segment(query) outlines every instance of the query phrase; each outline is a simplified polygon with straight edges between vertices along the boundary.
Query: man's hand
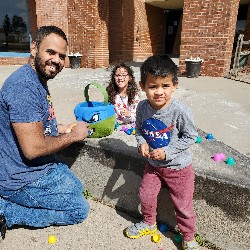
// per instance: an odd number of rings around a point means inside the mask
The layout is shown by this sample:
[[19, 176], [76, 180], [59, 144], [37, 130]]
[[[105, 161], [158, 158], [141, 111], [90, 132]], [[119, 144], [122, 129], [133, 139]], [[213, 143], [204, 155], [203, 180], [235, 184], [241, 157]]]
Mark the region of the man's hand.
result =
[[85, 139], [88, 135], [89, 129], [88, 130], [89, 124], [85, 122], [75, 122], [73, 126], [72, 125], [68, 133], [71, 133], [73, 137], [74, 135], [76, 139], [76, 141], [80, 141]]
[[58, 124], [58, 130], [59, 134], [65, 134], [70, 133], [72, 129], [77, 123], [75, 122], [73, 123], [72, 123], [68, 125], [66, 125]]
[[[77, 133], [78, 129], [80, 133], [79, 135], [81, 136], [79, 137], [82, 138], [82, 136], [86, 134], [86, 128], [87, 130], [87, 136], [83, 137], [85, 138], [87, 137], [89, 133], [88, 124], [84, 122], [76, 122], [72, 123], [68, 125], [58, 125], [58, 128], [59, 134], [67, 134], [71, 133], [74, 128], [74, 127], [79, 126], [81, 126], [75, 131], [74, 131], [77, 135], [78, 131]], [[84, 140], [82, 139], [80, 139], [80, 140]], [[83, 128], [83, 132], [82, 130]]]

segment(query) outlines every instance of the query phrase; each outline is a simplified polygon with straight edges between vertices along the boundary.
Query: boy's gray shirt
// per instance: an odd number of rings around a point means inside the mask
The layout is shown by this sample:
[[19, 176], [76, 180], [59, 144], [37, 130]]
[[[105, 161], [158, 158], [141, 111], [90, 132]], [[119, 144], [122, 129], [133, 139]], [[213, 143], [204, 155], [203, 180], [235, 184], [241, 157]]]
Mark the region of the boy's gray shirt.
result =
[[169, 105], [164, 108], [160, 110], [156, 110], [152, 108], [148, 100], [144, 100], [139, 103], [137, 108], [136, 119], [136, 138], [138, 145], [145, 143], [147, 143], [144, 137], [142, 127], [141, 127], [144, 121], [150, 118], [153, 118], [159, 120], [169, 127], [173, 126], [170, 130], [170, 140], [168, 145], [163, 147], [166, 155], [166, 159], [164, 160], [156, 161], [149, 158], [148, 160], [150, 164], [155, 167], [166, 167], [179, 170], [184, 168], [188, 166], [192, 163], [192, 156], [189, 150], [190, 146], [195, 143], [198, 134], [195, 127], [191, 110], [186, 106], [180, 102], [176, 99], [173, 99]]

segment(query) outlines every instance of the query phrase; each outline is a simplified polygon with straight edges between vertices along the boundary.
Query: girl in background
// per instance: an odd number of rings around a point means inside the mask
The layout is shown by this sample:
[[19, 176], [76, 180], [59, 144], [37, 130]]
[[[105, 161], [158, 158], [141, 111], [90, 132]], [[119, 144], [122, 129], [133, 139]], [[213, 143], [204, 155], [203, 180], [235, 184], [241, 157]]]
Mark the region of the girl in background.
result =
[[111, 72], [109, 84], [106, 89], [108, 93], [109, 98], [109, 102], [114, 105], [116, 114], [117, 120], [119, 124], [125, 124], [134, 123], [136, 118], [136, 109], [138, 104], [140, 100], [138, 93], [139, 91], [137, 86], [132, 68], [124, 63], [119, 63], [113, 67]]

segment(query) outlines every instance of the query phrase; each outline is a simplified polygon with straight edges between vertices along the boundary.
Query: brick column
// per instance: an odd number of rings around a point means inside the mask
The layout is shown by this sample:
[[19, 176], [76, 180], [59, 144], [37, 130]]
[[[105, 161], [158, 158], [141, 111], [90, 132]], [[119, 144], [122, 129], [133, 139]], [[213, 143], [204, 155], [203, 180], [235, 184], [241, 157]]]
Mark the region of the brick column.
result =
[[186, 66], [185, 65], [185, 59], [191, 57], [199, 57], [205, 60], [202, 66], [202, 75], [213, 76], [225, 76], [229, 71], [231, 59], [236, 23], [239, 4], [239, 0], [193, 0], [184, 0], [182, 28], [180, 54], [180, 72], [185, 73]]
[[34, 0], [28, 0], [28, 7], [29, 19], [30, 33], [33, 41], [34, 37], [34, 36], [37, 30], [37, 23], [36, 6], [36, 1]]
[[[109, 48], [111, 57], [110, 58], [111, 62], [120, 61], [127, 61], [138, 60], [141, 55], [140, 51], [143, 50], [144, 52], [144, 58], [148, 52], [148, 37], [145, 42], [145, 38], [148, 34], [148, 29], [147, 20], [145, 16], [146, 11], [144, 2], [140, 0], [123, 0], [119, 1], [119, 5], [117, 5], [117, 2], [110, 0], [109, 34], [110, 42]], [[148, 53], [152, 54], [151, 47]]]
[[63, 0], [56, 1], [52, 0], [45, 0], [47, 1], [41, 0], [35, 0], [36, 3], [32, 5], [36, 8], [36, 12], [37, 27], [39, 28], [40, 26], [47, 25], [54, 25], [60, 27], [66, 34], [67, 36], [68, 32], [68, 27], [67, 6], [67, 1]]
[[118, 6], [116, 1], [110, 0], [109, 35], [110, 62], [119, 61], [144, 61], [149, 56], [153, 54], [164, 53], [165, 21], [165, 15], [163, 9], [150, 5], [146, 4], [141, 0], [120, 0]]
[[[123, 0], [119, 1], [119, 7], [117, 6], [117, 2], [112, 0], [109, 0], [109, 21], [108, 30], [109, 48], [110, 62], [116, 62], [122, 59], [122, 52], [123, 32], [123, 25], [122, 27], [123, 21]], [[129, 23], [129, 17], [126, 17], [126, 19]]]
[[81, 63], [81, 67], [88, 67], [93, 68], [105, 66], [108, 66], [109, 62], [108, 37], [108, 32], [107, 28], [108, 22], [108, 15], [109, 11], [108, 4], [109, 0], [84, 0], [86, 1], [78, 0], [68, 0], [68, 10], [69, 26], [68, 30], [69, 38], [69, 48], [70, 52], [74, 53], [79, 52], [83, 55]]

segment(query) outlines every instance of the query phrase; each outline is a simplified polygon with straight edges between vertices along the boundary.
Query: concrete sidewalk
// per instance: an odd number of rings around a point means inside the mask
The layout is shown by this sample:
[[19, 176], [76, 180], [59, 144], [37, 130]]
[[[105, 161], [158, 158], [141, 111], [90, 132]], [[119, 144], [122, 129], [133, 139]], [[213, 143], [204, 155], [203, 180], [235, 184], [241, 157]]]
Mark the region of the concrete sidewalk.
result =
[[[64, 227], [52, 227], [33, 230], [21, 228], [14, 229], [7, 232], [5, 241], [0, 241], [0, 249], [8, 250], [23, 249], [74, 249], [72, 250], [89, 249], [116, 249], [129, 250], [150, 249], [154, 250], [158, 249], [171, 250], [181, 249], [180, 244], [175, 242], [172, 234], [166, 234], [160, 243], [152, 243], [149, 235], [137, 240], [130, 240], [123, 236], [123, 230], [133, 222], [137, 220], [106, 205], [90, 200], [91, 210], [89, 217], [82, 224]], [[179, 77], [179, 88], [174, 95], [192, 108], [197, 127], [207, 133], [212, 133], [215, 138], [246, 156], [250, 156], [250, 85], [245, 83], [238, 82], [223, 78], [213, 78], [207, 77], [191, 78]], [[58, 122], [63, 123], [69, 123], [75, 120], [73, 112], [75, 105], [83, 101], [83, 90], [85, 85], [90, 82], [95, 81], [106, 84], [110, 72], [105, 69], [70, 69], [66, 68], [54, 80], [50, 81], [49, 86], [56, 112]], [[18, 67], [0, 66], [0, 86], [10, 73]], [[47, 239], [50, 234], [54, 234], [57, 238], [56, 244], [50, 246], [47, 242]], [[129, 138], [125, 138], [124, 142], [129, 146], [134, 146], [134, 141]], [[137, 82], [139, 79], [139, 68], [134, 66], [135, 75]], [[95, 100], [103, 97], [96, 90], [94, 93]], [[101, 175], [101, 173], [93, 169], [93, 174]], [[114, 138], [118, 135], [114, 132]], [[240, 249], [230, 249], [233, 250], [242, 250]]]
[[[131, 249], [139, 250], [143, 249], [154, 250], [177, 250], [181, 250], [180, 243], [175, 242], [171, 233], [163, 233], [161, 242], [155, 243], [151, 241], [151, 236], [148, 235], [136, 240], [127, 239], [123, 234], [123, 229], [132, 223], [138, 221], [124, 213], [115, 211], [117, 210], [101, 203], [90, 200], [91, 210], [87, 219], [82, 224], [56, 227], [52, 226], [47, 228], [39, 229], [17, 228], [7, 231], [5, 240], [3, 242], [0, 238], [0, 249], [3, 250], [81, 250], [133, 250]], [[48, 244], [48, 237], [51, 235], [56, 236], [57, 241], [54, 245]], [[204, 250], [207, 248], [199, 248]]]

